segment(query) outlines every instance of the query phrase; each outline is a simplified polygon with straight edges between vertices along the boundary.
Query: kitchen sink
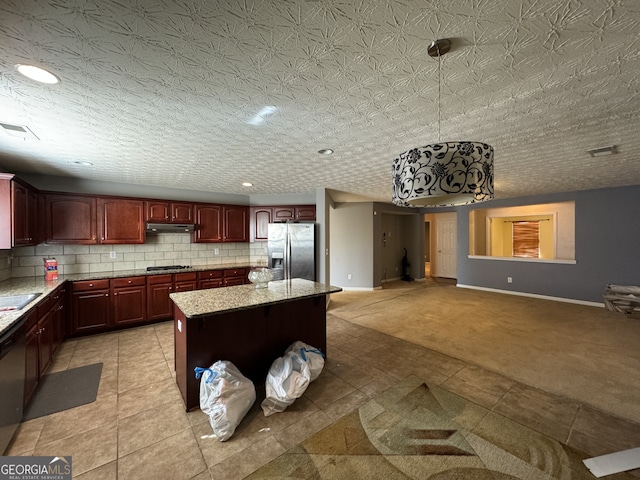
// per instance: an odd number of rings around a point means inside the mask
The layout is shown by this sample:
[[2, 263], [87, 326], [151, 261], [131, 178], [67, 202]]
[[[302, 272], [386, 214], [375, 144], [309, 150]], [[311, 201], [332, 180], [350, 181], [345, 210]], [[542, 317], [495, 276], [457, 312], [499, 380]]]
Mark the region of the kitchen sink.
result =
[[20, 310], [36, 298], [42, 294], [40, 293], [31, 293], [29, 294], [18, 295], [10, 296], [0, 296], [0, 311]]

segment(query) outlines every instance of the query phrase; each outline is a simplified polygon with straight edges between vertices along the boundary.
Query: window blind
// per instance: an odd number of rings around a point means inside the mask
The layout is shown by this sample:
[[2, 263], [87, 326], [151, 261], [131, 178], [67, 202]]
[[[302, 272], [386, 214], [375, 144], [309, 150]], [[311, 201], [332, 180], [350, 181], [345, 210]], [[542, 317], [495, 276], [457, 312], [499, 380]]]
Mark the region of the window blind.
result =
[[514, 222], [512, 225], [513, 249], [513, 256], [518, 257], [539, 258], [539, 221], [528, 221], [524, 222]]

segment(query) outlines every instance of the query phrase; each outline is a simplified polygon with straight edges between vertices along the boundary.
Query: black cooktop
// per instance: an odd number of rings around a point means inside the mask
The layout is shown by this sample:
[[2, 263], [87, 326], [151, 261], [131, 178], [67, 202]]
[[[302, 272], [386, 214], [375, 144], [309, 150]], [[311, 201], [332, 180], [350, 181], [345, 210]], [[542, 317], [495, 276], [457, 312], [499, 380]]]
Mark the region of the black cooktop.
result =
[[169, 270], [184, 269], [188, 269], [192, 267], [188, 266], [176, 265], [172, 265], [170, 266], [161, 266], [147, 267], [146, 271], [158, 271]]

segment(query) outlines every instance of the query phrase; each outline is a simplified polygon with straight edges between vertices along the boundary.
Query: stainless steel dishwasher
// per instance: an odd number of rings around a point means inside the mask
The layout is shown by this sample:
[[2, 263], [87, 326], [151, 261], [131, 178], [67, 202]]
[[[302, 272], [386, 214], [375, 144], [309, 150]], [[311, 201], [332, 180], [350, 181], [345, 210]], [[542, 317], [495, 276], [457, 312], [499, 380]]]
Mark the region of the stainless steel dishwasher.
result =
[[23, 416], [23, 407], [25, 372], [26, 319], [21, 319], [0, 336], [0, 454], [4, 454]]

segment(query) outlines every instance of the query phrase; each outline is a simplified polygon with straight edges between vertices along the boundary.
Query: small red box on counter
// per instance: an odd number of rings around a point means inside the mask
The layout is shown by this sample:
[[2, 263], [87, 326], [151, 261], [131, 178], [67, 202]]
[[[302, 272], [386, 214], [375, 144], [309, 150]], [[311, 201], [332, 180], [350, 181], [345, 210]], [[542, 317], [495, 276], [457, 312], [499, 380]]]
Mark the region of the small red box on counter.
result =
[[45, 280], [58, 280], [58, 266], [56, 258], [44, 258], [45, 270]]

